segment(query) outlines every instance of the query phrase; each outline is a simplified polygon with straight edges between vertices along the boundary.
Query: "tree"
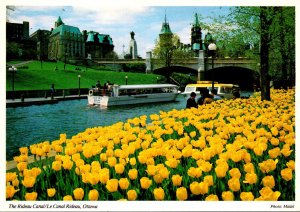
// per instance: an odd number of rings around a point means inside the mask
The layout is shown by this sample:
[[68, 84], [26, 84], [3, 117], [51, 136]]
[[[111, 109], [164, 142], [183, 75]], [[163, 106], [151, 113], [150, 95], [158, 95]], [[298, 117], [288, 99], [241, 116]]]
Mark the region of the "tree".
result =
[[158, 60], [156, 61], [159, 63], [164, 65], [164, 66], [169, 68], [179, 60], [185, 59], [193, 57], [193, 53], [194, 52], [190, 51], [190, 46], [185, 45], [180, 42], [180, 38], [177, 34], [173, 34], [169, 37], [165, 36], [166, 37], [162, 36], [156, 42], [155, 46], [153, 50], [153, 57]]
[[[257, 60], [257, 62], [260, 66], [261, 90], [261, 100], [270, 100], [270, 90], [269, 81], [271, 80], [280, 79], [284, 81], [287, 79], [294, 79], [295, 67], [295, 7], [233, 7], [228, 17], [219, 17], [210, 25], [207, 26], [214, 34], [218, 43], [217, 46], [225, 46], [226, 50], [222, 52], [219, 48], [219, 53], [228, 54], [231, 50], [235, 50], [230, 54], [240, 55], [239, 51], [245, 51], [245, 55]], [[241, 50], [239, 46], [243, 44], [250, 44], [253, 48]], [[290, 72], [286, 72], [289, 68]]]

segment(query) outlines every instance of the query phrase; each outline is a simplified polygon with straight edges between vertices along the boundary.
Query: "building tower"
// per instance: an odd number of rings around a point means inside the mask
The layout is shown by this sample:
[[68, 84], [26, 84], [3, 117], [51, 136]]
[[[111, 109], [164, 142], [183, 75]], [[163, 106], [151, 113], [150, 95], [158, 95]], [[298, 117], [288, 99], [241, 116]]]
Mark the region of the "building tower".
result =
[[130, 31], [131, 39], [129, 45], [129, 54], [131, 55], [131, 59], [137, 59], [138, 55], [137, 48], [137, 44], [134, 38], [135, 33], [132, 31], [131, 33]]
[[172, 46], [172, 38], [173, 34], [171, 30], [168, 21], [167, 23], [166, 13], [165, 15], [165, 19], [163, 23], [162, 24], [161, 32], [160, 32], [159, 36], [161, 44], [167, 44], [165, 45], [171, 44]]
[[62, 21], [60, 15], [55, 23], [55, 28], [59, 27], [60, 25], [64, 24]]
[[198, 50], [204, 50], [202, 42], [202, 34], [200, 25], [197, 13], [195, 13], [195, 17], [194, 22], [192, 25], [191, 32], [191, 42], [192, 50], [197, 53], [200, 51]]

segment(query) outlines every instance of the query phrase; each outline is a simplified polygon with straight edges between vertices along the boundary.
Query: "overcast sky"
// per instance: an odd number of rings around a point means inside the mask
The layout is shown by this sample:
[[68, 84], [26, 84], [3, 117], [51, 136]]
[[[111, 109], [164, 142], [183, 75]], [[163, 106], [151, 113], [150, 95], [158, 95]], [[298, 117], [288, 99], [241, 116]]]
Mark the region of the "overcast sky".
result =
[[[30, 27], [30, 34], [39, 29], [49, 30], [54, 27], [54, 24], [60, 15], [64, 24], [78, 27], [80, 31], [86, 30], [88, 31], [92, 30], [104, 34], [108, 34], [112, 37], [115, 48], [114, 49], [119, 55], [122, 54], [124, 45], [124, 51], [128, 52], [131, 31], [135, 31], [135, 39], [137, 43], [138, 53], [140, 56], [145, 57], [147, 51], [153, 49], [155, 41], [158, 37], [166, 12], [167, 20], [170, 25], [172, 32], [178, 34], [182, 42], [186, 44], [190, 44], [191, 26], [194, 20], [194, 13], [200, 13], [202, 22], [209, 21], [209, 16], [215, 16], [221, 13], [227, 13], [230, 7], [223, 7], [217, 6], [211, 7], [205, 6], [153, 6], [133, 5], [129, 4], [125, 5], [107, 5], [99, 6], [99, 4], [94, 7], [89, 5], [71, 6], [17, 6], [14, 11], [9, 10], [9, 21], [15, 23], [21, 23], [28, 20]], [[207, 32], [203, 31], [203, 39]]]

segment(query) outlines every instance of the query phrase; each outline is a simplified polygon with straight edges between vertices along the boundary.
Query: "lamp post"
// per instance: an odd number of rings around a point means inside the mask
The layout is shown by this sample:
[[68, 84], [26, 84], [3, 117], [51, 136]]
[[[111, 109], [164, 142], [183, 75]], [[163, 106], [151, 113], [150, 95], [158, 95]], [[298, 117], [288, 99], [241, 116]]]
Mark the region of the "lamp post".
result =
[[159, 77], [156, 77], [157, 81], [157, 85], [158, 83]]
[[12, 100], [14, 100], [14, 77], [16, 76], [14, 76], [17, 71], [17, 68], [14, 66], [11, 67], [7, 70], [10, 70], [8, 71], [12, 73]]
[[125, 76], [126, 86], [128, 83], [128, 76]]
[[81, 75], [78, 75], [78, 84], [79, 82], [78, 86], [79, 86], [78, 96], [80, 96], [80, 81]]
[[200, 80], [201, 66], [200, 68], [199, 66], [198, 71], [198, 81], [200, 81]]
[[214, 67], [214, 60], [215, 52], [217, 48], [216, 44], [214, 43], [210, 43], [208, 47], [209, 50], [211, 54], [212, 58], [212, 91], [214, 88], [214, 69], [213, 71]]

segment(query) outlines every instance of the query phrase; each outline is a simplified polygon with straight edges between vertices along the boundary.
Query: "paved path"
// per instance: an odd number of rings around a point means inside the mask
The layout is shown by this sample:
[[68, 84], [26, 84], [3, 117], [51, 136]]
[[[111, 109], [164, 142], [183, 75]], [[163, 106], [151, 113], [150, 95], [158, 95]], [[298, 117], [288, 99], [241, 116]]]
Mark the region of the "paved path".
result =
[[11, 64], [7, 63], [8, 66], [13, 66], [18, 67], [28, 63], [32, 62], [31, 59], [30, 61], [26, 61], [15, 64]]
[[76, 95], [72, 95], [68, 96], [64, 96], [66, 97], [60, 96], [55, 96], [52, 100], [51, 97], [45, 98], [25, 98], [23, 102], [20, 98], [12, 100], [13, 99], [7, 99], [6, 102], [6, 107], [11, 107], [26, 106], [37, 105], [50, 104], [54, 104], [59, 102], [60, 101], [72, 100], [79, 99], [87, 99], [87, 95], [79, 95], [81, 96]]

